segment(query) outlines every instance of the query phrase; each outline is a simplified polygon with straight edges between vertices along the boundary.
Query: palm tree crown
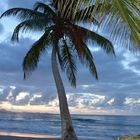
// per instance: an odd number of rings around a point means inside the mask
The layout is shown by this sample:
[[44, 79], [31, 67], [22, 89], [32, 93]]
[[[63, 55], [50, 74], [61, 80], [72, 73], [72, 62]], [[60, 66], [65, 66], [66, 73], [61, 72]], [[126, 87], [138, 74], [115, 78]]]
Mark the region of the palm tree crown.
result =
[[[33, 44], [31, 48], [26, 55], [24, 59], [23, 64], [24, 77], [26, 78], [30, 73], [31, 72], [36, 69], [40, 57], [43, 52], [51, 45], [55, 48], [57, 55], [58, 60], [62, 70], [66, 72], [69, 81], [70, 81], [71, 85], [75, 87], [76, 85], [76, 71], [77, 71], [75, 58], [76, 60], [76, 54], [77, 55], [80, 61], [87, 66], [92, 74], [98, 79], [98, 77], [92, 54], [87, 46], [87, 40], [89, 39], [95, 42], [108, 53], [113, 54], [114, 54], [114, 50], [111, 42], [107, 39], [100, 35], [95, 32], [89, 30], [80, 26], [76, 23], [80, 21], [85, 21], [89, 18], [81, 18], [80, 13], [83, 11], [78, 10], [75, 14], [75, 18], [73, 18], [73, 13], [70, 12], [74, 9], [69, 7], [68, 7], [70, 11], [63, 14], [63, 7], [60, 11], [58, 4], [54, 1], [50, 4], [46, 4], [39, 2], [36, 3], [33, 10], [24, 8], [13, 8], [8, 10], [1, 15], [2, 16], [0, 17], [13, 15], [18, 17], [22, 22], [15, 27], [12, 37], [13, 42], [14, 41], [18, 41], [19, 39], [19, 32], [22, 31], [31, 30], [36, 31], [38, 30], [43, 32], [42, 36]], [[91, 20], [95, 22], [94, 23], [98, 22], [95, 17]]]
[[[60, 4], [60, 0], [52, 0], [57, 4], [58, 9], [62, 11], [62, 15], [67, 16], [67, 12], [66, 12], [68, 8], [71, 9], [72, 13], [72, 20], [78, 19], [77, 18], [77, 17], [83, 20], [93, 21], [93, 19], [96, 19], [100, 24], [97, 25], [102, 28], [103, 28], [103, 30], [107, 31], [109, 36], [112, 41], [116, 43], [116, 41], [117, 41], [119, 45], [128, 47], [129, 48], [137, 51], [140, 47], [140, 26], [139, 28], [140, 22], [140, 0], [76, 0], [78, 1], [72, 0], [61, 0], [62, 1]], [[77, 11], [79, 11], [78, 13], [77, 15]]]

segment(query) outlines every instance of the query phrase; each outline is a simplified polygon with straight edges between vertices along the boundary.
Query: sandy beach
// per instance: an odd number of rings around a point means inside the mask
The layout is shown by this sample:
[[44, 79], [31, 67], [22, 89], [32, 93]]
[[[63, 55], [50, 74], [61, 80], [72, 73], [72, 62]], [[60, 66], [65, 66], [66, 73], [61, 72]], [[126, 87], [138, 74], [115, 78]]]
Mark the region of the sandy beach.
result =
[[[61, 136], [47, 135], [32, 134], [19, 133], [11, 132], [10, 133], [8, 132], [9, 133], [5, 132], [0, 132], [0, 140], [61, 140], [60, 137]], [[98, 138], [100, 137], [96, 138], [98, 137], [91, 138], [83, 137], [79, 137], [79, 140], [112, 140], [114, 139], [106, 138]]]
[[35, 140], [33, 139], [38, 140], [47, 140], [45, 139], [50, 140], [58, 140], [61, 138], [58, 136], [47, 135], [33, 134], [22, 133], [10, 132], [11, 133], [7, 132], [0, 132], [0, 140]]

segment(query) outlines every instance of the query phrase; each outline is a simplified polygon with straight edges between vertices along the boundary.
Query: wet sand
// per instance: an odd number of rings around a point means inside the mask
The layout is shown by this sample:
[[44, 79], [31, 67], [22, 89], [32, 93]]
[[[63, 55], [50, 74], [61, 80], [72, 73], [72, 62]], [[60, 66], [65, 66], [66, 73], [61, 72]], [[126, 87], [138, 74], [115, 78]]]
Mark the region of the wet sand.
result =
[[[10, 133], [6, 132], [0, 132], [0, 140], [61, 140], [60, 137], [61, 136], [50, 135], [46, 135], [32, 134], [19, 133], [11, 132]], [[115, 139], [105, 138], [98, 138], [100, 137], [94, 138], [80, 137], [79, 136], [78, 140], [113, 140]]]
[[33, 134], [20, 133], [10, 132], [11, 133], [7, 132], [0, 132], [0, 140], [60, 140], [60, 137], [59, 136], [47, 135]]

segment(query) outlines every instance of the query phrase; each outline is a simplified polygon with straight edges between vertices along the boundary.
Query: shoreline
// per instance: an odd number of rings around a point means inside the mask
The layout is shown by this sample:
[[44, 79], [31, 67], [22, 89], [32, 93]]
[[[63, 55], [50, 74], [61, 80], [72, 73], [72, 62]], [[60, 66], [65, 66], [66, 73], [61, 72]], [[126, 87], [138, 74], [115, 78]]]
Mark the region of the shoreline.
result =
[[41, 134], [35, 134], [25, 133], [11, 132], [0, 132], [0, 138], [1, 136], [5, 136], [18, 137], [31, 138], [60, 138], [60, 136], [51, 135]]
[[[39, 134], [33, 134], [25, 133], [9, 132], [0, 132], [0, 140], [61, 140], [60, 137], [60, 136], [51, 135]], [[113, 140], [113, 138], [109, 138], [105, 137], [107, 138], [97, 137], [78, 137], [78, 140]]]

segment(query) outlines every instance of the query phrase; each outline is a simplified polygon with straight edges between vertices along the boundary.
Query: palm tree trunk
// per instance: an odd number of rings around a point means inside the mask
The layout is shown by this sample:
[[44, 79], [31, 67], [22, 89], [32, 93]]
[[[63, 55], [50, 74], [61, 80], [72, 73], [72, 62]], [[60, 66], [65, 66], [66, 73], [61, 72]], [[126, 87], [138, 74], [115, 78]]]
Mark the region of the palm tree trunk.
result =
[[62, 140], [77, 140], [77, 136], [76, 135], [73, 127], [71, 118], [70, 113], [68, 107], [68, 105], [65, 91], [61, 77], [59, 71], [57, 64], [56, 53], [55, 47], [53, 47], [52, 54], [52, 70], [56, 86], [58, 94], [59, 102], [60, 111], [61, 121], [62, 137], [61, 135]]

